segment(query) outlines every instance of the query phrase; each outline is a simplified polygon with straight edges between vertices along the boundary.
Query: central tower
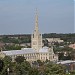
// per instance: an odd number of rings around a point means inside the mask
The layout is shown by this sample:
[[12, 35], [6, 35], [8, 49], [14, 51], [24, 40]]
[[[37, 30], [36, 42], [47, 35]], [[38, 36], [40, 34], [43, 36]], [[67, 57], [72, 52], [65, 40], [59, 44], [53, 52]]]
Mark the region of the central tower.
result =
[[42, 47], [42, 36], [39, 32], [38, 23], [38, 15], [36, 10], [35, 22], [35, 28], [33, 34], [31, 36], [31, 47], [37, 51], [38, 53], [39, 49], [43, 48]]

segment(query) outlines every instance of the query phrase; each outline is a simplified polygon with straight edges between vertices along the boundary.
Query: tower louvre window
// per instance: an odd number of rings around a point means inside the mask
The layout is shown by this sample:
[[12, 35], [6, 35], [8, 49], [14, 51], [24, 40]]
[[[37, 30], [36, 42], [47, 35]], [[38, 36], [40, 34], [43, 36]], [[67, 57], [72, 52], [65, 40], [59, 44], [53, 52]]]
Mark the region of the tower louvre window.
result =
[[34, 39], [34, 35], [33, 33], [33, 37]]

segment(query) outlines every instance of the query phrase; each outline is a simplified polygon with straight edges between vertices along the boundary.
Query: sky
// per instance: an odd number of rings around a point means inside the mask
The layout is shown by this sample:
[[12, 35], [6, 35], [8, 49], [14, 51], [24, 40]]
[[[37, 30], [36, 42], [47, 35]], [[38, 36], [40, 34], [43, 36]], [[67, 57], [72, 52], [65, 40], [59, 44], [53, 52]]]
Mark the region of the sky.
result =
[[73, 33], [75, 32], [74, 29], [75, 29], [74, 22], [74, 16], [75, 18], [74, 11], [74, 6], [75, 8], [74, 2], [75, 4], [74, 0], [0, 0], [0, 35], [3, 34], [3, 35], [5, 34], [9, 35], [7, 34], [29, 34], [33, 33], [34, 28], [35, 24], [35, 18], [36, 8], [38, 9], [39, 25], [39, 31], [42, 33]]

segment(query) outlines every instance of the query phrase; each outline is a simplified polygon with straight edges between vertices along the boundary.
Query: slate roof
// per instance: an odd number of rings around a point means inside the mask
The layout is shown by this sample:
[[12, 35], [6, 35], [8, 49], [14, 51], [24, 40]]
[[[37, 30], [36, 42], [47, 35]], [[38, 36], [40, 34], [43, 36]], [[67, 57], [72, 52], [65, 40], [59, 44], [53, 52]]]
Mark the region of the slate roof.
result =
[[24, 54], [31, 53], [36, 53], [36, 51], [34, 49], [30, 48], [25, 48], [27, 49], [17, 50], [4, 51], [2, 52], [9, 56], [12, 55]]
[[49, 52], [49, 47], [44, 46], [46, 47], [44, 47], [38, 51], [44, 53], [45, 52]]
[[43, 53], [47, 52], [45, 53], [50, 52], [48, 50], [50, 49], [48, 47], [44, 47], [40, 49], [39, 52], [38, 52], [35, 50], [31, 48], [23, 48], [20, 50], [14, 50], [4, 51], [2, 52], [9, 56], [12, 55], [18, 55], [23, 54], [34, 53]]

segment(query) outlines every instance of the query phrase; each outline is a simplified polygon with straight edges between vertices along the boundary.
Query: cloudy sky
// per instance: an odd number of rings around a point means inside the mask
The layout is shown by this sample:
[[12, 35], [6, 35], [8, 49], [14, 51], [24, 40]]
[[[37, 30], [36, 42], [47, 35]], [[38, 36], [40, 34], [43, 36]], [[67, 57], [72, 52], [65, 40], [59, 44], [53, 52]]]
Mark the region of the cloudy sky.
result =
[[39, 29], [41, 33], [74, 33], [74, 27], [75, 29], [74, 24], [74, 0], [0, 0], [0, 34], [26, 34], [30, 33], [29, 34], [33, 32], [34, 27], [35, 23], [35, 18], [36, 8], [38, 9], [39, 21]]

